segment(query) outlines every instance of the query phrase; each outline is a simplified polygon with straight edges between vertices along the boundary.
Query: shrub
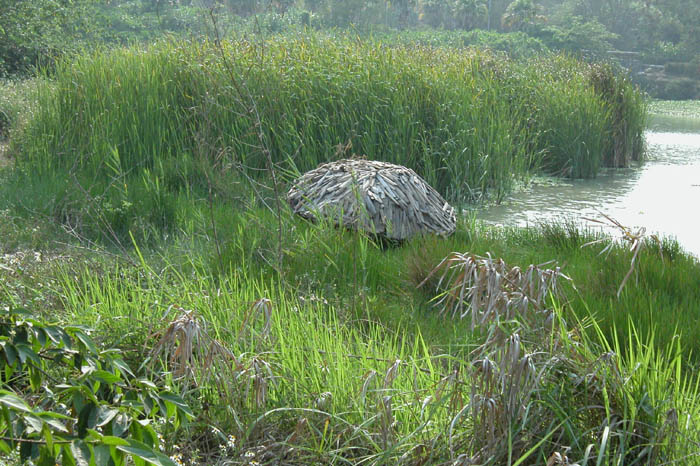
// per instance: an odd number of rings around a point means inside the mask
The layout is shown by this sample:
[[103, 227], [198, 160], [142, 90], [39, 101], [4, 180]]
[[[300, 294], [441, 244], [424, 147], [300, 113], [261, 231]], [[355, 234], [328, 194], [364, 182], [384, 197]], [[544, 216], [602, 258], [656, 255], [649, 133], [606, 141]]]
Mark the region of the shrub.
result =
[[193, 415], [179, 396], [135, 375], [116, 350], [100, 350], [89, 335], [89, 329], [79, 326], [63, 326], [47, 324], [34, 318], [27, 310], [6, 310], [0, 314], [0, 406], [0, 451], [7, 455], [18, 449], [21, 462], [30, 459], [41, 464], [61, 460], [63, 464], [110, 463], [121, 465], [130, 456], [136, 464], [152, 463], [174, 465], [170, 459], [158, 450], [164, 446], [158, 433], [148, 421], [168, 419], [176, 426]]

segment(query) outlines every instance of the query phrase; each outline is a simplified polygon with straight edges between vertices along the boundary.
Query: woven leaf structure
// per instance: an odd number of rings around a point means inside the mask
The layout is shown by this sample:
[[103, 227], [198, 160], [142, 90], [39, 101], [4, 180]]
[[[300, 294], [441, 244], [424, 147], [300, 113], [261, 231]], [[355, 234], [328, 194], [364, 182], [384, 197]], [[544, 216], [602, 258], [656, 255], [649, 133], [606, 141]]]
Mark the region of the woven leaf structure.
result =
[[294, 182], [288, 194], [288, 201], [294, 213], [313, 221], [323, 218], [352, 229], [361, 230], [394, 240], [404, 240], [416, 234], [429, 233], [447, 236], [453, 233], [456, 227], [455, 210], [441, 195], [412, 170], [405, 167], [384, 162], [358, 159], [344, 159], [322, 165], [306, 173]]

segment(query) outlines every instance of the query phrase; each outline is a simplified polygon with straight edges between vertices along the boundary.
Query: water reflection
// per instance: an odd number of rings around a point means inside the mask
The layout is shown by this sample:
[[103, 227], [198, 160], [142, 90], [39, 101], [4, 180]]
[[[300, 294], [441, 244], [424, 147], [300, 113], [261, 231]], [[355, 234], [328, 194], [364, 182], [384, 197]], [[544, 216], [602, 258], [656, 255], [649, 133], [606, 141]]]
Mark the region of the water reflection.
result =
[[582, 217], [600, 218], [600, 211], [628, 226], [644, 226], [648, 231], [676, 237], [684, 248], [700, 258], [700, 125], [697, 132], [672, 132], [652, 130], [645, 133], [650, 159], [640, 167], [618, 170], [608, 170], [591, 180], [570, 180], [542, 181], [506, 200], [502, 205], [489, 207], [478, 211], [477, 218], [495, 224], [525, 226], [547, 221], [574, 221], [593, 228], [596, 224], [585, 221]]

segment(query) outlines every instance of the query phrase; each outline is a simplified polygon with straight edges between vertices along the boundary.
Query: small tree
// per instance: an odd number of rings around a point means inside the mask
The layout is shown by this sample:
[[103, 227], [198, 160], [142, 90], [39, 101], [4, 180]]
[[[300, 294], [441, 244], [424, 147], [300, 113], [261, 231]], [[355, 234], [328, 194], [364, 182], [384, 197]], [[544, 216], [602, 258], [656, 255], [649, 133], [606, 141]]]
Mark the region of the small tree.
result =
[[478, 28], [486, 23], [488, 13], [488, 9], [483, 0], [456, 0], [453, 7], [455, 22], [458, 29], [470, 30]]
[[515, 0], [507, 7], [501, 21], [504, 29], [511, 31], [522, 31], [526, 32], [531, 31], [535, 26], [545, 22], [546, 18], [539, 14], [541, 7], [532, 0]]

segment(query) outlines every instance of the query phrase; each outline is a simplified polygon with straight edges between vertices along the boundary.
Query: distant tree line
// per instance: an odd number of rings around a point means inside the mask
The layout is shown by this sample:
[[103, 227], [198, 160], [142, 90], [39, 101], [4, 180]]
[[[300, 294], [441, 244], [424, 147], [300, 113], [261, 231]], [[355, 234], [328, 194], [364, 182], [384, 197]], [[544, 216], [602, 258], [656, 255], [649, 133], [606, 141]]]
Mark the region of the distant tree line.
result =
[[94, 43], [124, 43], [150, 40], [163, 34], [198, 35], [211, 33], [209, 11], [214, 12], [229, 31], [248, 26], [277, 32], [289, 27], [340, 28], [352, 27], [362, 31], [404, 30], [409, 29], [459, 31], [483, 30], [497, 32], [522, 32], [554, 49], [595, 53], [614, 49], [640, 52], [647, 62], [664, 63], [671, 61], [700, 62], [700, 2], [696, 0], [0, 0], [0, 76], [25, 71], [38, 64], [49, 63], [54, 56]]

